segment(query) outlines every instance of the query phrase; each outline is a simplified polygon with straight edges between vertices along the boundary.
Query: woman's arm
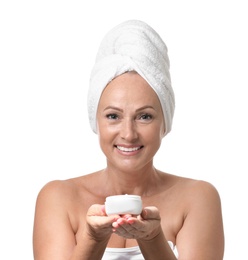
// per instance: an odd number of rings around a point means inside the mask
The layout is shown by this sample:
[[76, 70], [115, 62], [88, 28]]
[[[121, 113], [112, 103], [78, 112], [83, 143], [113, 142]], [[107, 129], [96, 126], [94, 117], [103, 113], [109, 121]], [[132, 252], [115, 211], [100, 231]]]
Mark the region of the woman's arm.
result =
[[62, 181], [55, 181], [46, 185], [40, 192], [37, 199], [35, 213], [33, 237], [33, 244], [34, 260], [49, 260], [53, 259], [60, 260], [74, 260], [101, 259], [112, 231], [111, 223], [115, 220], [110, 217], [106, 217], [105, 213], [102, 210], [100, 205], [93, 205], [89, 210], [86, 217], [82, 215], [82, 220], [84, 223], [79, 224], [80, 228], [76, 232], [73, 230], [69, 216], [67, 204], [69, 203], [68, 196], [70, 196], [66, 186]]
[[176, 243], [179, 254], [179, 260], [222, 260], [224, 253], [224, 234], [222, 216], [221, 203], [219, 195], [216, 189], [212, 185], [207, 182], [201, 181], [197, 181], [192, 185], [191, 185], [187, 196], [185, 217], [183, 225], [176, 238]]

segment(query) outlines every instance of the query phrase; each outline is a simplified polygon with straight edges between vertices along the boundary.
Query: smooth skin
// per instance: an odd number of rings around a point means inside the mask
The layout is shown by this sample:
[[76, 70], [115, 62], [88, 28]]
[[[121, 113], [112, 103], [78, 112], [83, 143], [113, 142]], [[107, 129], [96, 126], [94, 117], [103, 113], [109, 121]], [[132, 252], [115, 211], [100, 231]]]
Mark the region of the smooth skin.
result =
[[[178, 260], [222, 260], [224, 252], [224, 236], [220, 197], [214, 186], [207, 182], [181, 177], [160, 171], [153, 166], [153, 159], [161, 144], [166, 127], [163, 120], [163, 114], [159, 100], [156, 94], [144, 79], [134, 72], [128, 72], [112, 80], [103, 92], [99, 104], [97, 114], [97, 126], [100, 146], [106, 157], [107, 167], [97, 172], [66, 180], [49, 182], [41, 190], [37, 198], [35, 213], [33, 238], [34, 260], [41, 260], [93, 260], [101, 259], [106, 247], [123, 248], [139, 245], [144, 259], [169, 260], [176, 260], [175, 256], [167, 242], [172, 241], [177, 247], [179, 255]], [[126, 194], [141, 195], [144, 208], [140, 216], [122, 215], [107, 216], [104, 207], [105, 198], [110, 195]]]

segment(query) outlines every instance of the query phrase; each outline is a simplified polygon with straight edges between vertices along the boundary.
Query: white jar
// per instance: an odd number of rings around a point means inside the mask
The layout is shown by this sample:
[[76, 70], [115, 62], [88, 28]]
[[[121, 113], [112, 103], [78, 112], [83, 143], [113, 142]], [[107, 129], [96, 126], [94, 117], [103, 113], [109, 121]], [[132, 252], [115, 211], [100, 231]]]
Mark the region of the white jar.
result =
[[120, 215], [125, 214], [139, 215], [142, 211], [142, 201], [140, 196], [134, 195], [116, 195], [114, 196], [110, 196], [106, 198], [105, 205], [105, 210], [107, 214], [107, 215], [116, 214]]

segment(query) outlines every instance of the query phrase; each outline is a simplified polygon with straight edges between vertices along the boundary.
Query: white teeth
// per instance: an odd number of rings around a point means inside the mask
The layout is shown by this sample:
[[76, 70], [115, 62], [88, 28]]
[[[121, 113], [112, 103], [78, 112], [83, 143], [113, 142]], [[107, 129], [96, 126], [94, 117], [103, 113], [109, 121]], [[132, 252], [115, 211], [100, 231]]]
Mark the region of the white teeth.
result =
[[125, 152], [129, 152], [136, 151], [140, 149], [140, 147], [127, 148], [125, 147], [117, 146], [118, 149]]

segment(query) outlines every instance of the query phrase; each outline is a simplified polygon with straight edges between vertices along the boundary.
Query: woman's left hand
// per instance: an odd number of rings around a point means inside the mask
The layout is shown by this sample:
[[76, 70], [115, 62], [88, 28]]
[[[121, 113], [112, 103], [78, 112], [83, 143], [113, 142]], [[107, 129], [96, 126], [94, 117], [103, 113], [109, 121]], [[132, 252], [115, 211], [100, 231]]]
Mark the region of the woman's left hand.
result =
[[161, 230], [160, 223], [161, 220], [159, 212], [157, 208], [155, 207], [147, 207], [142, 210], [142, 211], [140, 215], [136, 216], [128, 215], [130, 214], [123, 215], [112, 224], [113, 230], [114, 233], [127, 239], [135, 239], [150, 240], [157, 236]]

